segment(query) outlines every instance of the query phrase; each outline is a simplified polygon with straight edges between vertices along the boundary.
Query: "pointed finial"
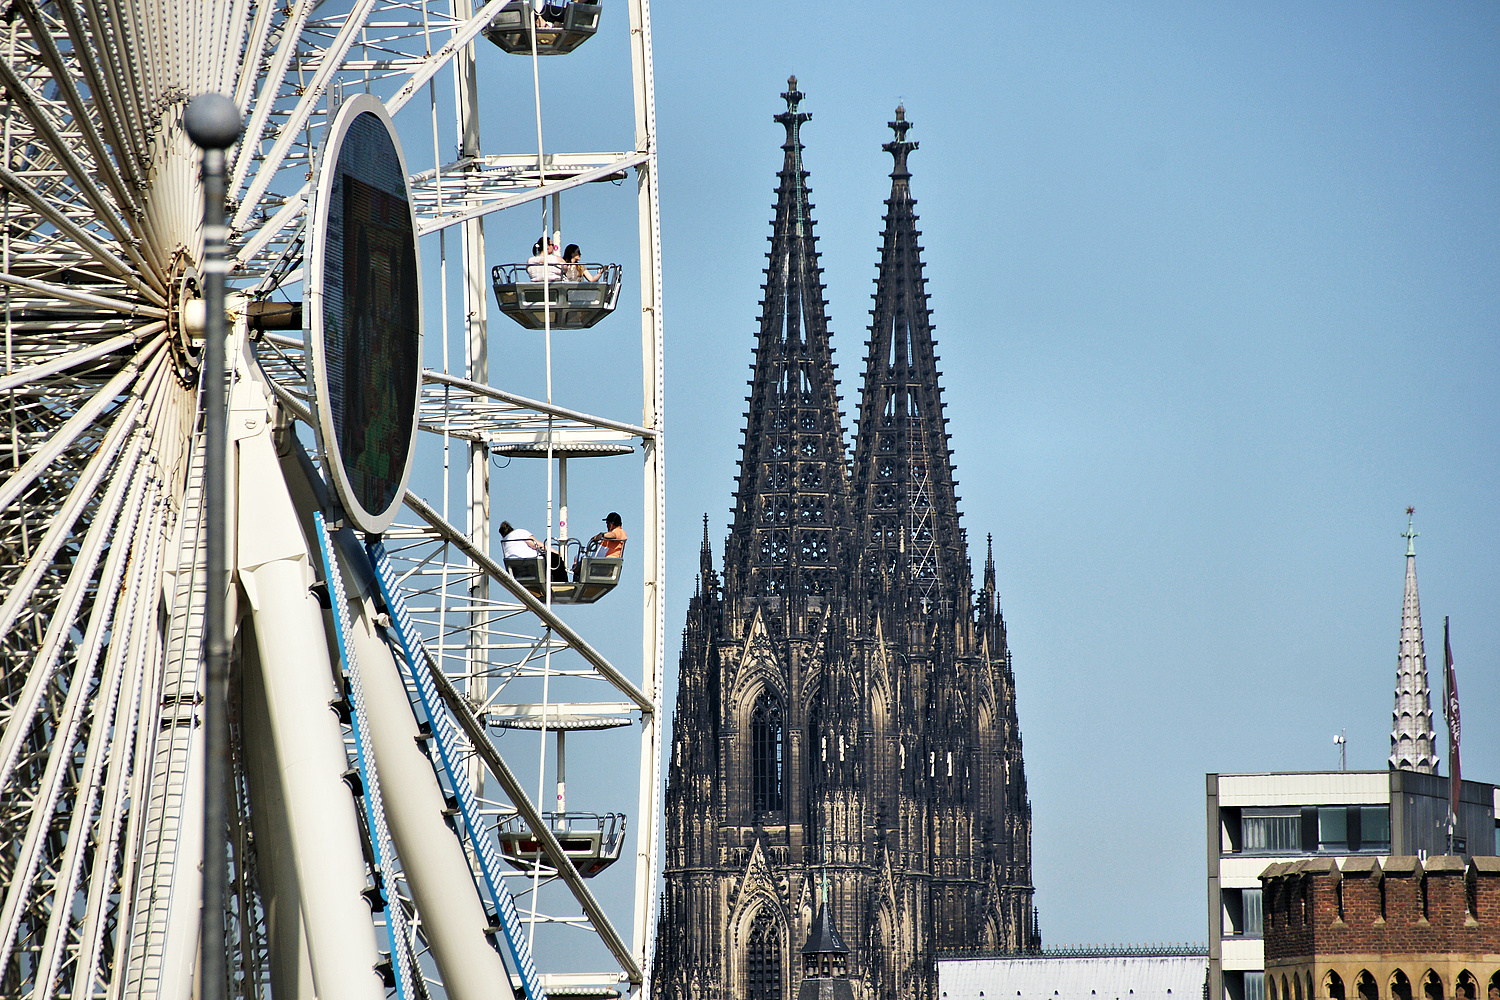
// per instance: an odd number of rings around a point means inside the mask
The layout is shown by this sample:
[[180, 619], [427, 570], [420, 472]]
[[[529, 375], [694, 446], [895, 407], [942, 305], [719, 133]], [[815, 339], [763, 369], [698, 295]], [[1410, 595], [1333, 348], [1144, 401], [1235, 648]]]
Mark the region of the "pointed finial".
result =
[[896, 107], [896, 120], [887, 123], [895, 134], [895, 141], [884, 144], [882, 148], [893, 155], [895, 162], [891, 178], [898, 180], [910, 177], [907, 167], [907, 155], [918, 147], [918, 143], [906, 141], [906, 134], [913, 124], [907, 121], [903, 102]]
[[805, 96], [797, 87], [797, 78], [793, 75], [788, 77], [788, 91], [779, 95], [787, 102], [787, 110], [775, 116], [773, 120], [787, 128], [787, 140], [783, 148], [788, 149], [795, 146], [800, 147], [800, 138], [798, 134], [800, 125], [810, 120], [812, 115], [798, 111], [799, 103]]
[[795, 75], [790, 75], [787, 80], [788, 90], [780, 95], [787, 103], [789, 112], [796, 112], [798, 105], [805, 95], [799, 91], [797, 85], [798, 81]]
[[1409, 506], [1405, 509], [1408, 516], [1408, 526], [1406, 531], [1400, 536], [1408, 539], [1408, 549], [1406, 555], [1410, 557], [1415, 556], [1414, 545], [1414, 540], [1419, 534], [1414, 531], [1412, 526], [1414, 511], [1414, 507]]
[[705, 550], [709, 548], [709, 520], [707, 512], [703, 513], [703, 535], [702, 546]]

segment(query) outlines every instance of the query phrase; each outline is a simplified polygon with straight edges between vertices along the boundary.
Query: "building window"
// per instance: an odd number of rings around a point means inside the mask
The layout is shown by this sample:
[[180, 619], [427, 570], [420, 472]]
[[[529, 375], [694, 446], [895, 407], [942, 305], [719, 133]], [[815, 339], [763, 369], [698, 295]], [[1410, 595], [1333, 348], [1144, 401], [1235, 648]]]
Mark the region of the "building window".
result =
[[1348, 810], [1343, 807], [1324, 807], [1317, 810], [1318, 834], [1318, 850], [1323, 851], [1345, 852], [1349, 847]]
[[763, 908], [752, 924], [747, 952], [746, 969], [747, 1000], [783, 1000], [781, 971], [782, 951], [779, 931], [768, 908]]
[[779, 700], [771, 691], [762, 691], [756, 702], [751, 718], [753, 808], [755, 812], [780, 812], [783, 808], [783, 772], [784, 732], [782, 708]]
[[1363, 806], [1359, 809], [1361, 833], [1359, 850], [1381, 852], [1388, 851], [1391, 845], [1389, 806]]
[[1300, 813], [1287, 811], [1259, 810], [1245, 809], [1241, 822], [1243, 852], [1248, 853], [1277, 854], [1300, 853]]
[[1261, 937], [1263, 933], [1263, 891], [1259, 889], [1246, 889], [1242, 891], [1243, 934], [1248, 937]]
[[1244, 973], [1243, 988], [1244, 1000], [1266, 1000], [1265, 977], [1264, 973], [1259, 971], [1248, 971]]

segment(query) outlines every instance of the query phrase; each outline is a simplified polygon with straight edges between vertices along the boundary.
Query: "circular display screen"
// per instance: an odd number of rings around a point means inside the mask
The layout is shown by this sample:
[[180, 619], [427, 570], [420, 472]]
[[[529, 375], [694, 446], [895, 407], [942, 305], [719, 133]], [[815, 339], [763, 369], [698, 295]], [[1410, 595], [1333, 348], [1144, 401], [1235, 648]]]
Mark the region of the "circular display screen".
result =
[[311, 308], [320, 430], [331, 474], [347, 512], [361, 529], [377, 533], [389, 526], [404, 492], [414, 446], [420, 376], [420, 286], [414, 221], [403, 160], [382, 104], [361, 94], [344, 105], [333, 124], [321, 171], [313, 256], [320, 271]]

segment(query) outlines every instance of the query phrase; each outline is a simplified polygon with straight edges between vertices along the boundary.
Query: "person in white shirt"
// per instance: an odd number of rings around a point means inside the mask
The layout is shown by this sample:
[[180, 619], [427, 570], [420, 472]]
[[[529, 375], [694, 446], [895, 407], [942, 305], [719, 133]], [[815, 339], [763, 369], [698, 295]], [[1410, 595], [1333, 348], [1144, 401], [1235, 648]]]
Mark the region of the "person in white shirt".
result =
[[[499, 530], [502, 540], [502, 555], [505, 560], [520, 559], [533, 559], [546, 550], [542, 542], [526, 529], [516, 528], [507, 521], [502, 521]], [[567, 582], [567, 574], [564, 558], [557, 552], [553, 550], [550, 554], [550, 565], [553, 582]]]
[[558, 254], [558, 246], [544, 239], [538, 239], [533, 248], [533, 256], [527, 260], [527, 273], [531, 280], [537, 282], [547, 281], [554, 282], [563, 280], [563, 260]]

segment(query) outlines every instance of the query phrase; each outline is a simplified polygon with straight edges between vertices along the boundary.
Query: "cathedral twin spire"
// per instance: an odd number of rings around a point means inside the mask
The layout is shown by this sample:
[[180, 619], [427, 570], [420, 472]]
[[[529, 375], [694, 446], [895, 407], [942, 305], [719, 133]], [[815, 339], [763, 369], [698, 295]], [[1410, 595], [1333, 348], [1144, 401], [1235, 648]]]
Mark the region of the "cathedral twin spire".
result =
[[907, 159], [919, 144], [905, 140], [911, 125], [900, 105], [890, 124], [896, 139], [882, 147], [894, 158], [891, 195], [888, 199], [855, 448], [854, 483], [860, 564], [858, 575], [864, 586], [886, 591], [882, 602], [894, 620], [951, 622], [956, 614], [967, 614], [970, 578], [959, 514], [928, 303]]
[[744, 600], [780, 599], [780, 609], [793, 616], [853, 587], [891, 612], [892, 621], [948, 622], [969, 612], [971, 581], [958, 511], [954, 480], [907, 160], [918, 144], [905, 139], [910, 125], [901, 106], [890, 124], [896, 139], [883, 147], [894, 159], [854, 453], [852, 481], [845, 457], [845, 443], [800, 131], [811, 115], [798, 110], [803, 96], [792, 76], [786, 94], [787, 110], [775, 118], [786, 130], [748, 410], [725, 577], [726, 593]]
[[827, 321], [799, 129], [812, 116], [797, 109], [803, 96], [792, 76], [786, 94], [787, 110], [775, 118], [786, 130], [762, 306], [732, 530], [726, 561], [726, 592], [748, 600], [772, 599], [789, 615], [829, 598], [838, 590], [843, 543], [838, 532], [847, 519], [848, 489], [842, 422]]

